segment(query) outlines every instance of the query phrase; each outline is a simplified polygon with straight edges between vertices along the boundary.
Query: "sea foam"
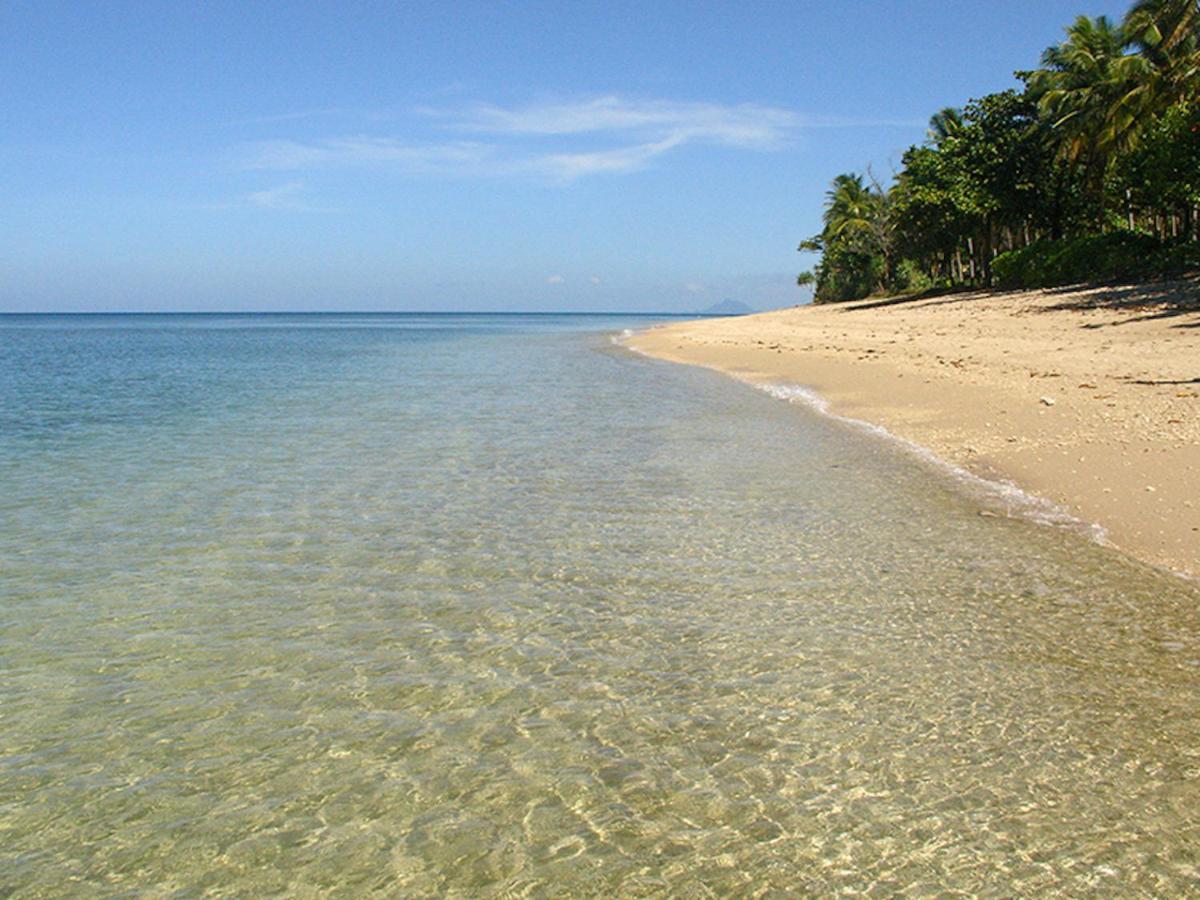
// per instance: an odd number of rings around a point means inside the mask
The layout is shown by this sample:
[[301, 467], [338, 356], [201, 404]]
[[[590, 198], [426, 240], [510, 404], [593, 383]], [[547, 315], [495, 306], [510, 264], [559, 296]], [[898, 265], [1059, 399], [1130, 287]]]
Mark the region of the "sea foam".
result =
[[1107, 543], [1107, 531], [1099, 524], [1084, 521], [1054, 502], [1026, 491], [1008, 479], [992, 479], [977, 474], [960, 465], [947, 461], [926, 447], [896, 434], [877, 424], [833, 412], [827, 399], [812, 389], [795, 383], [765, 382], [746, 382], [777, 399], [803, 406], [823, 416], [886, 441], [902, 449], [929, 467], [949, 477], [981, 498], [990, 507], [998, 507], [1008, 517], [1021, 518], [1078, 532], [1098, 543]]

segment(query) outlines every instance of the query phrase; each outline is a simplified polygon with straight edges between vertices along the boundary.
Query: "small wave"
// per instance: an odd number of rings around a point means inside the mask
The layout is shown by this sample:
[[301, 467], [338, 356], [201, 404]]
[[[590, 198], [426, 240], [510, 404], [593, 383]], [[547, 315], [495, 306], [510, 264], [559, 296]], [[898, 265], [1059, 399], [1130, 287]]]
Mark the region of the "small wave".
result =
[[942, 458], [929, 449], [873, 423], [832, 412], [828, 401], [814, 390], [797, 384], [751, 382], [755, 387], [778, 399], [804, 406], [819, 414], [893, 443], [930, 466], [992, 501], [999, 501], [1007, 516], [1027, 519], [1042, 524], [1065, 528], [1078, 532], [1098, 543], [1107, 543], [1107, 532], [1101, 525], [1081, 520], [1050, 500], [1030, 493], [1008, 480], [986, 478]]
[[635, 329], [625, 328], [619, 332], [610, 335], [610, 339], [613, 345], [617, 346], [629, 352], [644, 356], [650, 357], [651, 355], [629, 343], [629, 339], [638, 333]]

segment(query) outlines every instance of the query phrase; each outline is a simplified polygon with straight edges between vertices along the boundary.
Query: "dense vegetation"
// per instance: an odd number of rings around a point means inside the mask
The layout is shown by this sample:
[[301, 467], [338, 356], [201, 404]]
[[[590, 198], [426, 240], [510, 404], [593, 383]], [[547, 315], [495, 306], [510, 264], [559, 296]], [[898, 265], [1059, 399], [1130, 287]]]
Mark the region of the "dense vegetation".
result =
[[879, 293], [965, 285], [1038, 286], [1120, 277], [1168, 274], [1200, 265], [1200, 4], [1195, 0], [1137, 0], [1120, 24], [1082, 16], [1066, 30], [1066, 40], [1044, 51], [1041, 69], [1016, 72], [1022, 88], [992, 94], [933, 115], [925, 143], [909, 148], [890, 186], [859, 174], [839, 174], [828, 191], [821, 234], [802, 242], [798, 249], [822, 254], [815, 271], [801, 274], [799, 284], [815, 284], [816, 302], [848, 300]]

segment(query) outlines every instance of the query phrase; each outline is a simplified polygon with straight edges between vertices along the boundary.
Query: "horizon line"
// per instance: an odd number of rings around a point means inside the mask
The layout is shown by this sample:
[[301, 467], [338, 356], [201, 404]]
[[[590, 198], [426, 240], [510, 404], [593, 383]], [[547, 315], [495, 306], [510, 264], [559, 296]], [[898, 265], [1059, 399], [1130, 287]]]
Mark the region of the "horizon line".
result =
[[123, 316], [180, 315], [425, 315], [548, 315], [607, 316], [693, 316], [706, 315], [703, 311], [680, 312], [616, 310], [601, 311], [569, 310], [558, 311], [532, 310], [376, 310], [353, 309], [345, 310], [330, 309], [308, 310], [165, 310], [56, 310], [0, 311], [0, 317], [69, 315], [88, 316], [119, 315]]

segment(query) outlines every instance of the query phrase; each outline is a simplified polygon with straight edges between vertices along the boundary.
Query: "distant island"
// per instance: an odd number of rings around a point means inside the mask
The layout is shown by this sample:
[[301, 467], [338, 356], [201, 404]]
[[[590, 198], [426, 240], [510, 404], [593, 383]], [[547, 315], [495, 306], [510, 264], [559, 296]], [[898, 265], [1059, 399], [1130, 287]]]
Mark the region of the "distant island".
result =
[[699, 311], [700, 315], [716, 317], [719, 316], [738, 316], [750, 314], [757, 312], [753, 308], [741, 302], [730, 299], [725, 299], [719, 302]]

